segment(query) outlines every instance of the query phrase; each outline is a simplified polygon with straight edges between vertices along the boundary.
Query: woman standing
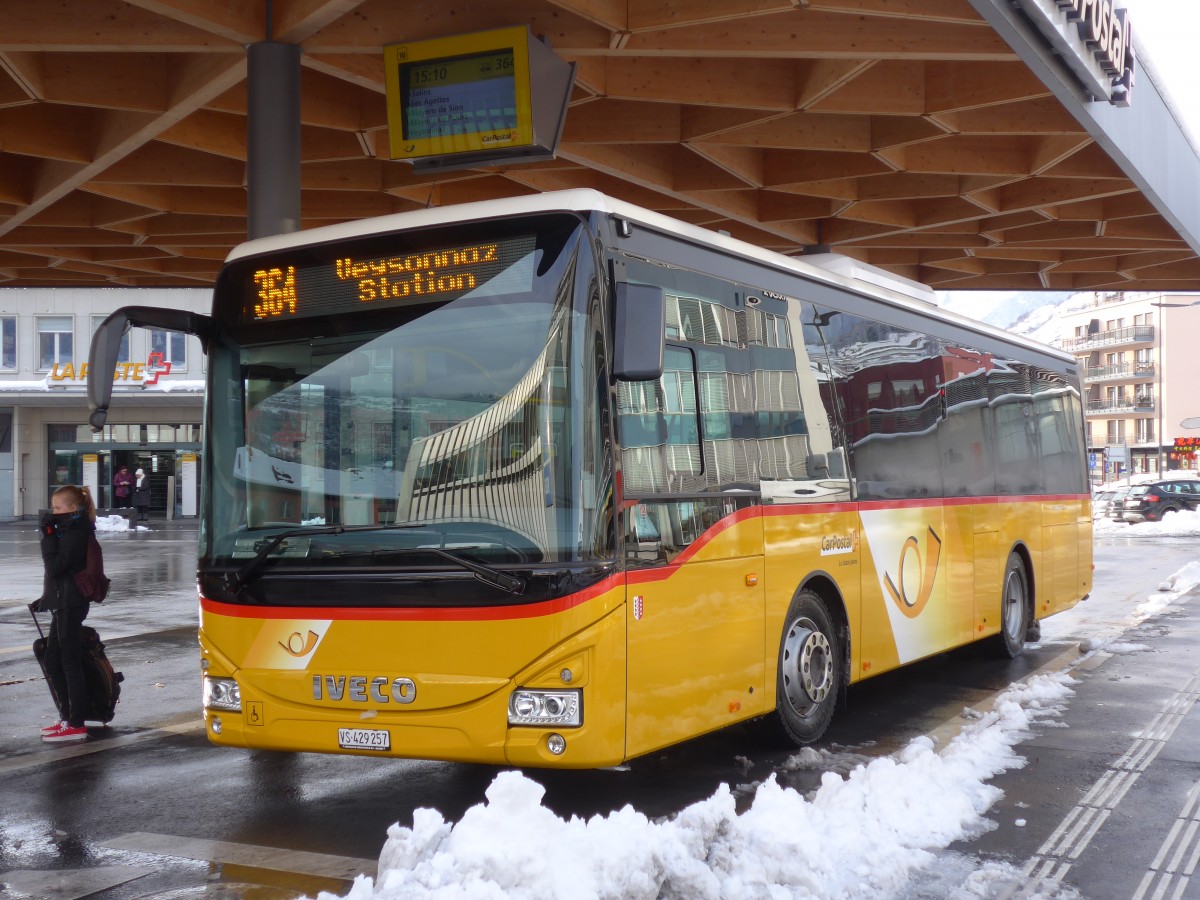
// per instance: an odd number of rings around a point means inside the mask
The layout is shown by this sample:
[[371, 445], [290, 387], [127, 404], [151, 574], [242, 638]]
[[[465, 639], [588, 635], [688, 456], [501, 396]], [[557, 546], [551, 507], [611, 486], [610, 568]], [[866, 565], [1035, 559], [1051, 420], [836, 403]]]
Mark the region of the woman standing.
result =
[[114, 486], [115, 506], [121, 508], [128, 508], [130, 504], [130, 495], [134, 480], [134, 476], [129, 471], [128, 466], [122, 464], [113, 480]]
[[149, 481], [143, 469], [138, 468], [135, 473], [135, 482], [133, 496], [133, 501], [138, 513], [137, 522], [148, 521], [147, 511], [150, 504], [150, 488]]
[[42, 729], [42, 740], [50, 743], [83, 741], [88, 737], [84, 722], [88, 699], [83, 663], [82, 626], [91, 606], [76, 586], [75, 575], [85, 569], [88, 539], [95, 529], [95, 507], [89, 489], [68, 485], [57, 489], [52, 497], [51, 511], [43, 514], [39, 524], [41, 535], [40, 544], [44, 567], [44, 591], [38, 606], [53, 613], [50, 637], [46, 644], [44, 663], [47, 675], [63, 698], [63, 688], [69, 705], [67, 719]]

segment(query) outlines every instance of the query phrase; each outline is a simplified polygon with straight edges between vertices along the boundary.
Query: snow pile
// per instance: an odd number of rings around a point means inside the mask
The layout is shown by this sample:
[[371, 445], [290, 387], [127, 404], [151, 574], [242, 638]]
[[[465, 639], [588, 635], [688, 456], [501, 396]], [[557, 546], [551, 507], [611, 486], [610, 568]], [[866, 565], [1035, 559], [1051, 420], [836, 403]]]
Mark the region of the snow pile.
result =
[[1139, 621], [1158, 613], [1172, 602], [1190, 591], [1200, 583], [1200, 562], [1192, 561], [1168, 578], [1160, 587], [1158, 593], [1147, 597], [1146, 601], [1135, 608], [1134, 615]]
[[127, 532], [130, 528], [130, 521], [124, 516], [96, 516], [96, 528], [97, 532]]
[[[436, 810], [417, 809], [412, 829], [393, 824], [380, 857], [377, 879], [359, 875], [346, 900], [609, 898], [613, 900], [652, 900], [658, 897], [716, 898], [753, 897], [871, 898], [898, 891], [911, 875], [934, 860], [932, 852], [987, 828], [983, 814], [1002, 792], [985, 782], [999, 772], [1025, 764], [1012, 748], [1036, 722], [1059, 713], [1071, 691], [1068, 675], [1037, 676], [1002, 693], [992, 710], [968, 725], [939, 753], [929, 737], [916, 738], [900, 753], [857, 766], [844, 777], [826, 771], [820, 788], [808, 799], [771, 779], [759, 785], [751, 807], [739, 816], [728, 786], [665, 821], [652, 821], [629, 806], [605, 816], [564, 820], [541, 804], [545, 789], [519, 771], [499, 773], [486, 792], [487, 803], [470, 808], [457, 824], [448, 824]], [[971, 883], [993, 881], [1011, 876], [1010, 871], [976, 872]]]
[[1094, 520], [1093, 532], [1095, 536], [1163, 537], [1161, 536], [1192, 537], [1200, 536], [1200, 511], [1190, 510], [1183, 510], [1167, 514], [1161, 522], [1143, 522], [1131, 524], [1108, 518]]

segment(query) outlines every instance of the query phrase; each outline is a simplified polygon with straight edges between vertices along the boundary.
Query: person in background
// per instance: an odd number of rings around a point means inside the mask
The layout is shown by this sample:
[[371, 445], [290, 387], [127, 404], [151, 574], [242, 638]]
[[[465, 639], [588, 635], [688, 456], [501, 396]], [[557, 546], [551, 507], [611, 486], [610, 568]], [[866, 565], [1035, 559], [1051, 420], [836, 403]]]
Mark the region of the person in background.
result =
[[88, 738], [84, 720], [88, 698], [83, 666], [82, 627], [91, 605], [76, 586], [74, 575], [86, 568], [87, 542], [95, 527], [96, 509], [88, 488], [66, 485], [54, 491], [50, 511], [43, 513], [39, 521], [40, 545], [44, 566], [44, 594], [35, 604], [39, 610], [52, 612], [51, 639], [47, 641], [44, 662], [47, 675], [63, 697], [63, 688], [69, 705], [67, 719], [41, 729], [42, 740], [49, 743], [79, 742]]
[[131, 498], [134, 476], [130, 473], [127, 465], [121, 465], [113, 480], [115, 501], [114, 505], [118, 508], [129, 508], [131, 504]]
[[149, 481], [143, 469], [138, 468], [135, 473], [135, 482], [133, 494], [133, 501], [138, 513], [137, 522], [148, 521], [147, 511], [150, 504], [150, 486]]

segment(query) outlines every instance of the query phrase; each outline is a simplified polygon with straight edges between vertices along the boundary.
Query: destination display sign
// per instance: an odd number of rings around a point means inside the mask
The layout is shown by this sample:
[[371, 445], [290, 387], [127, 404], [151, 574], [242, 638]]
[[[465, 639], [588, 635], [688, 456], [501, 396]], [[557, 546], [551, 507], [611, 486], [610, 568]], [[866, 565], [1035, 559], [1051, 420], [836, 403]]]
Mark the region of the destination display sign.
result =
[[[288, 253], [250, 267], [246, 272], [247, 283], [241, 317], [243, 322], [266, 322], [345, 313], [423, 303], [438, 303], [452, 301], [480, 288], [503, 273], [512, 271], [517, 263], [534, 251], [535, 236], [527, 233], [484, 242], [427, 249], [384, 256], [344, 253], [329, 261], [315, 262], [310, 258], [289, 258]], [[505, 293], [530, 288], [513, 282], [505, 284]]]

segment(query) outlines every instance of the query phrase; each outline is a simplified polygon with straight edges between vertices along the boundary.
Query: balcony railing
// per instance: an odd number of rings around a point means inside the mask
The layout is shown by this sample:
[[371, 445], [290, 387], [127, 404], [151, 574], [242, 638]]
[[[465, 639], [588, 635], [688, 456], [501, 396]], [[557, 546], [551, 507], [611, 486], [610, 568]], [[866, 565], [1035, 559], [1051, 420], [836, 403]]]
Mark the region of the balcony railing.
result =
[[1137, 325], [1101, 332], [1093, 333], [1080, 337], [1064, 340], [1064, 349], [1071, 350], [1087, 349], [1125, 344], [1153, 344], [1155, 339], [1155, 326], [1149, 325]]
[[1110, 415], [1154, 412], [1156, 408], [1154, 398], [1142, 398], [1127, 397], [1114, 399], [1092, 400], [1087, 401], [1086, 411], [1087, 415]]
[[1089, 381], [1153, 378], [1156, 372], [1155, 363], [1135, 363], [1106, 366], [1090, 367], [1086, 369], [1085, 380]]

